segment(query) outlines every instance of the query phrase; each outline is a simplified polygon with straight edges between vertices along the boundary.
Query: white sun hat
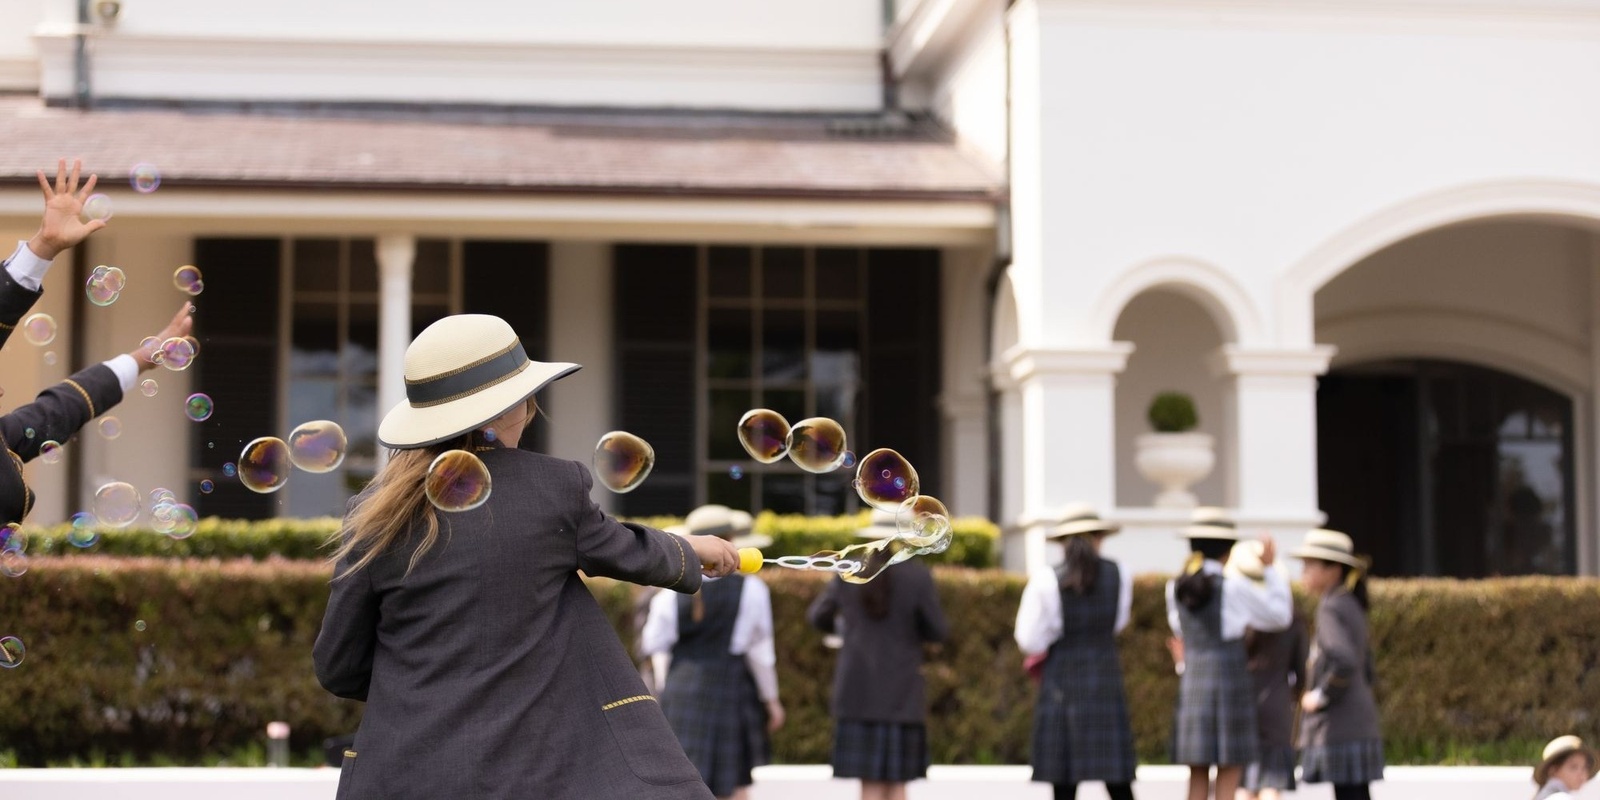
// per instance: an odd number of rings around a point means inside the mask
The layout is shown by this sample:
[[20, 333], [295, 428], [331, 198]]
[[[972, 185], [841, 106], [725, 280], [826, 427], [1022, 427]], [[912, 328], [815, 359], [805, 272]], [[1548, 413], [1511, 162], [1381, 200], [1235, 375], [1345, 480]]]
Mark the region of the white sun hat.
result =
[[732, 509], [722, 504], [707, 504], [690, 511], [681, 526], [672, 526], [665, 530], [682, 535], [709, 535], [724, 538], [738, 548], [753, 547], [759, 549], [769, 546], [772, 542], [771, 536], [753, 533], [754, 518], [746, 511]]
[[1196, 539], [1240, 540], [1240, 536], [1237, 529], [1237, 525], [1225, 508], [1203, 506], [1194, 509], [1191, 513], [1191, 522], [1179, 533], [1183, 538]]
[[1224, 567], [1224, 575], [1236, 575], [1258, 583], [1265, 582], [1266, 567], [1263, 563], [1264, 543], [1258, 540], [1242, 540], [1235, 543]]
[[405, 352], [404, 371], [407, 400], [386, 413], [378, 429], [378, 441], [385, 447], [396, 449], [418, 448], [448, 440], [486, 424], [514, 408], [548, 384], [581, 368], [578, 364], [530, 361], [510, 324], [492, 315], [466, 314], [445, 317], [428, 326], [412, 342]]
[[1291, 557], [1301, 559], [1312, 559], [1338, 563], [1364, 570], [1368, 567], [1366, 560], [1355, 554], [1352, 540], [1346, 533], [1326, 529], [1316, 529], [1307, 533], [1300, 547], [1290, 553]]
[[1095, 509], [1085, 504], [1076, 504], [1067, 508], [1057, 524], [1044, 533], [1046, 540], [1076, 535], [1099, 533], [1105, 535], [1115, 534], [1121, 530], [1120, 524], [1103, 520]]

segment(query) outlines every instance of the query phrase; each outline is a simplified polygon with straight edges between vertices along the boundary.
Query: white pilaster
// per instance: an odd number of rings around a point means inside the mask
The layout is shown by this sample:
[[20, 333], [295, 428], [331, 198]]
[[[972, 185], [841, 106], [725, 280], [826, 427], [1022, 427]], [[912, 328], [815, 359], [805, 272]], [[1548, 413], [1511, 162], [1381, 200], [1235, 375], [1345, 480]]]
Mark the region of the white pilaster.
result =
[[[600, 435], [619, 426], [614, 414], [613, 325], [613, 272], [609, 242], [557, 240], [550, 244], [550, 291], [549, 304], [550, 359], [582, 364], [584, 369], [546, 389], [541, 400], [550, 410], [550, 454], [589, 463]], [[616, 495], [603, 490], [593, 493], [601, 507], [612, 510]]]
[[[416, 247], [415, 237], [408, 234], [384, 234], [377, 239], [376, 256], [379, 267], [378, 415], [380, 419], [388, 411], [405, 400], [404, 357], [411, 335], [411, 296], [412, 276]], [[379, 459], [385, 457], [380, 448]]]
[[1001, 356], [1003, 370], [1002, 389], [1020, 400], [1020, 435], [1006, 437], [1006, 446], [1020, 445], [1020, 459], [1008, 451], [1003, 482], [1021, 485], [1020, 512], [1002, 521], [1008, 537], [1023, 536], [1023, 564], [1015, 564], [1016, 542], [1006, 542], [1005, 551], [1013, 561], [1006, 566], [1031, 568], [1046, 563], [1042, 532], [1066, 506], [1078, 502], [1090, 503], [1106, 515], [1115, 503], [1115, 457], [1114, 424], [1116, 375], [1123, 370], [1134, 345], [1127, 343], [1111, 343], [1104, 347], [1066, 350], [1016, 347]]
[[1302, 521], [1308, 528], [1322, 523], [1324, 517], [1318, 504], [1316, 395], [1317, 377], [1325, 372], [1336, 349], [1325, 344], [1293, 349], [1248, 349], [1226, 344], [1218, 354], [1217, 368], [1233, 376], [1234, 442], [1231, 485], [1237, 493], [1234, 500], [1241, 517], [1268, 518], [1285, 522]]

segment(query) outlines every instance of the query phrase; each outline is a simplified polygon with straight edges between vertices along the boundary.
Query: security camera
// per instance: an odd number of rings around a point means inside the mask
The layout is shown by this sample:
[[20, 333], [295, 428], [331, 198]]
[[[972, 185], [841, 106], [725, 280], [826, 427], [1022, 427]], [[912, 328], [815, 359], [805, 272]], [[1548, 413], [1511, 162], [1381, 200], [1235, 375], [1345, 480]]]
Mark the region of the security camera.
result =
[[101, 22], [109, 24], [114, 22], [119, 18], [122, 8], [122, 4], [117, 0], [99, 0], [95, 6], [96, 12]]

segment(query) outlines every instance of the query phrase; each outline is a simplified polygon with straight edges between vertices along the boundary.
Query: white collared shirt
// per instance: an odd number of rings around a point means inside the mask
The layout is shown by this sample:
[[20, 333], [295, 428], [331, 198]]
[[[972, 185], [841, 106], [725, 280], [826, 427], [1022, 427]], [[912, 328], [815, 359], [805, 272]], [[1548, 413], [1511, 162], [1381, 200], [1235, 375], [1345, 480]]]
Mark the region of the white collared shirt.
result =
[[[1063, 619], [1059, 579], [1054, 568], [1041, 568], [1032, 573], [1022, 595], [1016, 619], [1014, 635], [1020, 649], [1026, 656], [1045, 652], [1062, 635]], [[1120, 582], [1113, 633], [1119, 633], [1126, 628], [1130, 618], [1133, 578], [1130, 571], [1119, 569]]]
[[[1221, 615], [1222, 639], [1229, 641], [1242, 638], [1247, 627], [1264, 632], [1274, 632], [1286, 629], [1292, 621], [1293, 603], [1288, 581], [1282, 570], [1275, 564], [1266, 569], [1263, 580], [1260, 584], [1241, 576], [1224, 574], [1220, 560], [1207, 559], [1203, 562], [1202, 572], [1209, 575], [1222, 575], [1221, 597], [1222, 601]], [[1166, 584], [1166, 604], [1169, 625], [1175, 636], [1182, 638], [1174, 580]]]
[[[763, 701], [778, 699], [775, 649], [770, 594], [770, 589], [758, 578], [746, 575], [741, 591], [740, 601], [729, 646], [730, 655], [743, 655]], [[652, 597], [646, 622], [640, 636], [640, 651], [652, 657], [658, 688], [665, 685], [672, 649], [678, 639], [678, 593], [664, 590]], [[716, 578], [705, 578], [705, 583], [714, 582]]]
[[34, 292], [41, 291], [42, 281], [52, 264], [51, 260], [42, 259], [31, 251], [25, 240], [20, 240], [14, 253], [4, 262], [5, 269], [14, 281], [24, 288]]

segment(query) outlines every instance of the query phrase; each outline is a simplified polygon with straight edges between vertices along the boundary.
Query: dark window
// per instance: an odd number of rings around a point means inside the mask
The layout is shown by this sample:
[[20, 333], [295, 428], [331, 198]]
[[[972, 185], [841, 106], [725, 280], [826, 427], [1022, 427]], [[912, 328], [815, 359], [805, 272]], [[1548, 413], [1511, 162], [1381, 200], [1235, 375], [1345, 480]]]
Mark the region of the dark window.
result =
[[[548, 245], [541, 242], [515, 241], [467, 241], [462, 244], [462, 311], [499, 316], [513, 326], [530, 360], [548, 359], [549, 330], [548, 325]], [[549, 424], [542, 416], [525, 430], [521, 448], [542, 452], [548, 448]], [[559, 415], [559, 409], [545, 408], [548, 412]]]
[[1374, 573], [1388, 575], [1438, 575], [1464, 578], [1524, 574], [1575, 574], [1576, 568], [1571, 400], [1522, 378], [1471, 365], [1431, 361], [1385, 362], [1335, 371], [1322, 379], [1318, 390], [1319, 490], [1329, 526], [1350, 533], [1360, 549], [1374, 557]]

